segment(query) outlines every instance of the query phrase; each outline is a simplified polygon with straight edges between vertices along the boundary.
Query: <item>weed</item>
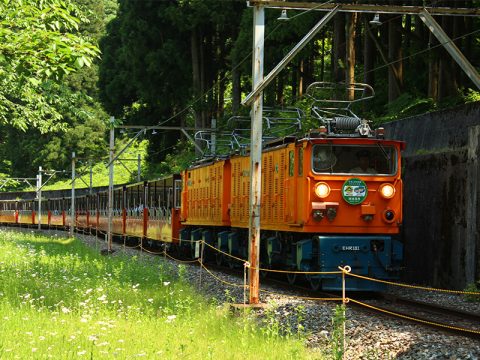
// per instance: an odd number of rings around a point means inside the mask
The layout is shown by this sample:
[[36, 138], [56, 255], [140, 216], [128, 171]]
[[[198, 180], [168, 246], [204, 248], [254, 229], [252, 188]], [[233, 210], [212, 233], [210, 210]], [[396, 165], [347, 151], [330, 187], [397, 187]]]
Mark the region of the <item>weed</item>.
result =
[[179, 265], [178, 266], [178, 278], [180, 282], [187, 282], [187, 270], [185, 265], [181, 264]]
[[186, 268], [179, 267], [178, 275], [158, 257], [145, 262], [145, 257], [131, 258], [124, 256], [103, 257], [76, 240], [54, 239], [27, 233], [21, 234], [0, 231], [0, 317], [2, 324], [0, 335], [0, 359], [29, 358], [93, 358], [97, 359], [134, 358], [138, 357], [175, 359], [183, 356], [193, 358], [222, 358], [228, 353], [232, 359], [244, 358], [281, 359], [306, 359], [311, 357], [301, 341], [280, 336], [279, 325], [272, 314], [266, 333], [262, 331], [247, 311], [240, 322], [234, 321], [195, 293], [186, 280]]
[[[480, 302], [480, 295], [470, 294], [465, 294], [465, 299], [470, 302]], [[469, 292], [474, 292], [479, 293], [480, 291], [479, 287], [474, 283], [470, 283], [472, 284], [468, 284], [464, 291]]]
[[346, 318], [345, 314], [346, 308], [344, 304], [335, 306], [334, 315], [332, 319], [332, 329], [330, 341], [331, 341], [332, 353], [334, 359], [339, 360], [343, 358], [345, 351], [344, 345], [345, 341], [345, 328]]
[[270, 307], [267, 308], [264, 314], [265, 318], [263, 321], [263, 325], [261, 329], [262, 333], [268, 338], [273, 337], [277, 337], [281, 335], [280, 333], [281, 327], [280, 322], [277, 316], [277, 312], [278, 306], [277, 304], [273, 302]]

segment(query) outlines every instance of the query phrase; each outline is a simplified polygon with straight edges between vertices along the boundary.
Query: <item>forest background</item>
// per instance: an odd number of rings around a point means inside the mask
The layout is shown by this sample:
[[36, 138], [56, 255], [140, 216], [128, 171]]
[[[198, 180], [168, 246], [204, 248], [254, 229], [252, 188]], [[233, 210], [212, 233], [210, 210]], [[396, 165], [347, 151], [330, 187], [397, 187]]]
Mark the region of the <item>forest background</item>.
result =
[[[3, 114], [0, 105], [0, 172], [3, 177], [34, 177], [40, 167], [65, 172], [64, 179], [69, 177], [72, 151], [76, 153], [80, 170], [85, 172], [91, 167], [96, 174], [94, 186], [107, 184], [108, 134], [111, 116], [115, 116], [115, 124], [143, 126], [158, 125], [207, 128], [215, 118], [218, 129], [226, 129], [229, 118], [235, 115], [248, 116], [249, 108], [240, 106], [240, 101], [251, 91], [252, 11], [243, 0], [96, 0], [3, 1], [20, 4], [13, 16], [38, 25], [48, 24], [50, 32], [62, 35], [58, 43], [41, 41], [24, 27], [13, 33], [23, 33], [24, 49], [9, 49], [6, 35], [14, 26], [7, 13], [0, 16], [0, 82], [10, 73], [25, 73], [25, 63], [9, 70], [9, 60], [21, 57], [38, 47], [54, 48], [49, 56], [58, 56], [58, 49], [72, 36], [78, 37], [83, 51], [70, 55], [71, 67], [39, 67], [16, 84], [22, 93], [8, 93], [1, 100], [11, 105]], [[315, 81], [368, 83], [376, 90], [376, 97], [360, 109], [361, 117], [373, 119], [376, 124], [468, 102], [480, 100], [480, 93], [417, 16], [380, 14], [381, 26], [372, 25], [372, 14], [352, 13], [337, 13], [334, 18], [294, 59], [264, 91], [264, 106], [298, 106], [304, 108], [308, 103], [304, 94], [308, 86]], [[149, 179], [182, 169], [195, 158], [194, 146], [178, 131], [145, 131], [124, 156], [136, 159], [139, 153], [142, 157], [142, 178]], [[269, 72], [326, 13], [317, 11], [288, 11], [289, 21], [277, 21], [281, 11], [266, 9], [265, 74]], [[480, 17], [441, 16], [436, 19], [475, 68], [480, 69]], [[480, 5], [479, 0], [358, 0], [354, 3], [439, 6], [477, 9]], [[25, 7], [37, 8], [44, 3], [67, 3], [66, 14], [75, 18], [77, 26], [66, 27], [66, 15], [48, 22], [45, 16], [32, 16]], [[139, 130], [116, 131], [116, 149], [122, 149]], [[136, 175], [136, 162], [125, 162], [134, 175], [120, 169], [117, 184], [133, 180]], [[22, 188], [24, 184], [11, 182], [3, 189]]]

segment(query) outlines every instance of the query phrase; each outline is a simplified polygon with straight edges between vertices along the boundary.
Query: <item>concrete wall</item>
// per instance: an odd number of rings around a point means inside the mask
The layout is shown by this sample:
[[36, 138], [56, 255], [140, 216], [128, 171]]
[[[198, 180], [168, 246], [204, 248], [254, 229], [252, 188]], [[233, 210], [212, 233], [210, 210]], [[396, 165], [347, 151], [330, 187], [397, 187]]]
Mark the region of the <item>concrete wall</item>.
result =
[[457, 108], [428, 114], [390, 123], [385, 126], [388, 138], [406, 141], [407, 147], [404, 153], [404, 230], [406, 268], [404, 274], [405, 281], [455, 289], [462, 289], [468, 284], [480, 279], [480, 242], [479, 238], [480, 224], [478, 217], [480, 213], [480, 140], [480, 102]]

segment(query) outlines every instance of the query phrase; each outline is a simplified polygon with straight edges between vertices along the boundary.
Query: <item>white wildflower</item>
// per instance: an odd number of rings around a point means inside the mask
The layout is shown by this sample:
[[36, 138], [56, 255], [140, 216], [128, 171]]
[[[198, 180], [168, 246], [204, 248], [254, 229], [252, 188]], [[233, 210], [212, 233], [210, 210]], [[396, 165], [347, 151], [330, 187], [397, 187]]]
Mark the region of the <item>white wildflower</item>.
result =
[[170, 315], [168, 316], [167, 317], [167, 318], [166, 322], [169, 323], [173, 322], [176, 318], [176, 315]]

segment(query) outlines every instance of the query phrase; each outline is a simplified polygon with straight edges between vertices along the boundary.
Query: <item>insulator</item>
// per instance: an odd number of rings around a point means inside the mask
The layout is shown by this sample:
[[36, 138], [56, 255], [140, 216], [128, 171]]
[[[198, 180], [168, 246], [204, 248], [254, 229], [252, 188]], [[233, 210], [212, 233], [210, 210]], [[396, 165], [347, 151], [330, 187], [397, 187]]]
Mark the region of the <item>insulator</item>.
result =
[[361, 123], [361, 119], [353, 117], [334, 117], [337, 130], [353, 130], [357, 128], [360, 124]]

